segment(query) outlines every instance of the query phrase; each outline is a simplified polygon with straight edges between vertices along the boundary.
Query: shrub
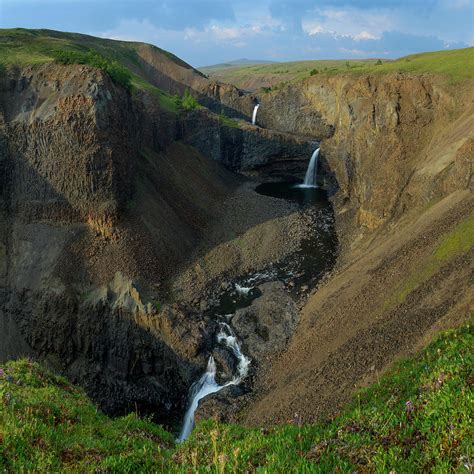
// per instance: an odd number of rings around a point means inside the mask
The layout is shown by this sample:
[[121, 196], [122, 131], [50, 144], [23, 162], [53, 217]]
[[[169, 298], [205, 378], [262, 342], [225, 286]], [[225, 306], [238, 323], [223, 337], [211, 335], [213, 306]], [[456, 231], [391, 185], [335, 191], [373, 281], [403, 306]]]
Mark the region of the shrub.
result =
[[195, 109], [199, 107], [199, 104], [197, 100], [194, 96], [193, 97], [189, 91], [190, 90], [186, 90], [182, 99], [181, 100], [181, 107], [186, 110], [191, 110]]
[[382, 63], [381, 59], [378, 59], [376, 63], [376, 65], [382, 65]]
[[310, 76], [311, 76], [315, 75], [319, 73], [318, 69], [312, 69], [310, 72]]
[[114, 82], [128, 89], [131, 87], [131, 73], [123, 66], [119, 63], [108, 59], [98, 53], [98, 52], [91, 50], [85, 52], [68, 50], [53, 51], [53, 56], [57, 63], [66, 65], [71, 64], [83, 64], [91, 66], [106, 72]]

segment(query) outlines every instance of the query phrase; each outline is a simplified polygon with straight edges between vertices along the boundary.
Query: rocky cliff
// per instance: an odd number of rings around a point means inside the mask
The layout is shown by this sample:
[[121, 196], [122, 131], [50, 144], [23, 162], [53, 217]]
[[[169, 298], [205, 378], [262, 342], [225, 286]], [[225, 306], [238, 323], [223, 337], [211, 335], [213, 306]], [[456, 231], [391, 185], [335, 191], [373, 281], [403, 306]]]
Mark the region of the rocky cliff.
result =
[[[472, 81], [466, 81], [457, 87], [451, 86], [444, 78], [428, 75], [416, 76], [396, 74], [316, 76], [274, 92], [261, 94], [255, 97], [261, 104], [258, 114], [258, 123], [264, 127], [288, 133], [310, 136], [321, 141], [323, 162], [327, 170], [334, 172], [340, 189], [336, 199], [339, 211], [353, 211], [356, 225], [371, 229], [375, 229], [415, 207], [422, 206], [457, 189], [467, 189], [472, 182], [473, 124], [474, 119]], [[245, 114], [251, 114], [251, 108], [245, 103], [241, 107]]]
[[340, 189], [333, 199], [342, 248], [337, 268], [325, 284], [313, 292], [302, 309], [300, 323], [287, 349], [263, 367], [254, 400], [245, 410], [244, 422], [255, 424], [283, 422], [297, 413], [307, 422], [333, 414], [349, 399], [355, 388], [377, 379], [394, 360], [415, 350], [440, 328], [457, 324], [471, 314], [474, 303], [471, 284], [474, 267], [473, 201], [474, 123], [474, 85], [471, 79], [454, 86], [441, 76], [388, 74], [359, 76], [347, 75], [314, 77], [281, 90], [259, 96], [259, 124], [289, 133], [302, 133], [320, 140], [324, 168], [334, 173]]
[[183, 409], [189, 385], [205, 363], [202, 351], [210, 339], [201, 316], [175, 305], [162, 305], [167, 296], [165, 281], [193, 254], [208, 226], [222, 216], [222, 203], [240, 183], [233, 171], [252, 171], [271, 165], [275, 157], [302, 172], [307, 148], [307, 141], [233, 122], [226, 126], [222, 119], [203, 107], [190, 112], [166, 110], [156, 94], [138, 89], [129, 91], [115, 84], [106, 73], [84, 65], [63, 66], [51, 63], [34, 67], [9, 67], [0, 73], [0, 159], [1, 175], [0, 236], [1, 328], [3, 336], [0, 351], [0, 359], [26, 354], [42, 358], [87, 388], [90, 394], [107, 410], [115, 413], [136, 405], [146, 410], [149, 406], [167, 422]]

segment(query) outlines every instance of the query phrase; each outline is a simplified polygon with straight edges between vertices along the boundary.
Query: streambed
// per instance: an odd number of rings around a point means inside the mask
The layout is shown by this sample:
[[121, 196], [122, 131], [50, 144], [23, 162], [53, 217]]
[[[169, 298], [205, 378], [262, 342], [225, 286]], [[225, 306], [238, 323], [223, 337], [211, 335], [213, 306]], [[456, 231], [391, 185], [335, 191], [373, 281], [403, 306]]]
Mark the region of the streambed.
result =
[[201, 400], [207, 396], [231, 385], [238, 385], [245, 379], [252, 361], [245, 354], [247, 349], [245, 341], [240, 341], [232, 326], [232, 319], [239, 310], [250, 306], [258, 298], [262, 297], [261, 285], [270, 282], [280, 282], [293, 299], [298, 301], [306, 295], [310, 288], [314, 288], [323, 275], [333, 267], [337, 253], [337, 240], [334, 228], [334, 219], [332, 207], [324, 190], [316, 187], [302, 187], [292, 182], [270, 182], [259, 184], [255, 189], [256, 193], [293, 202], [298, 205], [298, 211], [304, 215], [308, 223], [306, 236], [302, 241], [299, 249], [279, 262], [275, 262], [256, 272], [251, 272], [229, 282], [220, 292], [215, 303], [205, 312], [208, 318], [216, 322], [219, 331], [216, 337], [216, 347], [225, 347], [235, 360], [235, 372], [233, 376], [220, 384], [216, 382], [217, 368], [212, 354], [210, 355], [206, 372], [191, 386], [189, 393], [189, 401], [179, 440], [184, 440], [192, 430], [195, 413]]

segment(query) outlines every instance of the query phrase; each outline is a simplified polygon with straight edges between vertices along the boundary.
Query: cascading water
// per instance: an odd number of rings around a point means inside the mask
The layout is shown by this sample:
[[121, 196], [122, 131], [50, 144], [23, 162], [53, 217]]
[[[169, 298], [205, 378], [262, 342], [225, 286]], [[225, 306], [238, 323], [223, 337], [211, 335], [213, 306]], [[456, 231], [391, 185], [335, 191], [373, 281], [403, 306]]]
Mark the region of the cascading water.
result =
[[320, 151], [319, 147], [313, 152], [308, 166], [303, 184], [298, 186], [304, 188], [313, 188], [317, 187], [316, 181], [317, 179], [317, 171], [318, 159]]
[[252, 118], [252, 124], [255, 125], [256, 123], [257, 112], [260, 105], [261, 104], [256, 104], [253, 111]]
[[190, 391], [190, 403], [185, 415], [182, 429], [177, 441], [182, 442], [189, 436], [194, 426], [194, 416], [200, 400], [210, 394], [215, 393], [228, 386], [233, 385], [237, 385], [244, 379], [248, 372], [248, 368], [251, 360], [242, 353], [240, 346], [234, 333], [231, 328], [227, 323], [219, 322], [220, 330], [217, 336], [217, 341], [230, 349], [238, 361], [237, 369], [232, 379], [223, 385], [220, 385], [215, 381], [216, 369], [214, 358], [210, 355], [206, 371], [197, 382], [192, 385]]

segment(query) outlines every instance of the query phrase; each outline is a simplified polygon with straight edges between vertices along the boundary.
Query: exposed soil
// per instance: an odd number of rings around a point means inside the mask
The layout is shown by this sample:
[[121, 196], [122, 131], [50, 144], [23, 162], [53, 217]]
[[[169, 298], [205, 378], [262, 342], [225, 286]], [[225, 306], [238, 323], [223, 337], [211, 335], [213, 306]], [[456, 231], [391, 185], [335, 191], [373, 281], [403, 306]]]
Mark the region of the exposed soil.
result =
[[242, 420], [250, 424], [267, 424], [289, 421], [297, 412], [306, 423], [335, 414], [350, 398], [355, 388], [375, 379], [396, 359], [418, 348], [432, 328], [444, 323], [455, 324], [472, 314], [473, 297], [472, 282], [474, 268], [472, 251], [454, 256], [401, 302], [394, 305], [389, 304], [395, 289], [429, 260], [438, 241], [453, 227], [472, 213], [474, 200], [469, 191], [454, 194], [434, 206], [421, 217], [405, 225], [401, 224], [395, 229], [372, 242], [359, 257], [341, 269], [311, 297], [303, 309], [299, 326], [287, 350], [275, 359], [266, 361], [254, 393], [255, 399], [246, 410]]
[[309, 218], [306, 214], [301, 212], [297, 204], [285, 200], [257, 194], [255, 188], [259, 182], [241, 180], [242, 184], [222, 203], [220, 218], [206, 231], [200, 244], [191, 260], [191, 265], [187, 264], [174, 280], [173, 289], [175, 298], [182, 301], [201, 300], [206, 294], [206, 288], [211, 284], [216, 285], [252, 271], [262, 269], [270, 264], [280, 261], [297, 251], [306, 235]]

